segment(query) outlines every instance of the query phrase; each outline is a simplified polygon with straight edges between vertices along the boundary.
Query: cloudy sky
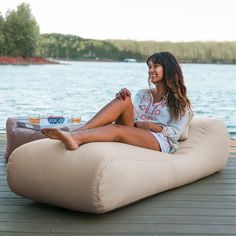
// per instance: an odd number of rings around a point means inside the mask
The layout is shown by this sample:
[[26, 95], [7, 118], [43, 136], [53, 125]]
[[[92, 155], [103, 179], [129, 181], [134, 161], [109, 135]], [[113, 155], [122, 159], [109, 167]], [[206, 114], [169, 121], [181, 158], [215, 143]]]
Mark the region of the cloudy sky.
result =
[[29, 3], [33, 14], [40, 27], [41, 33], [53, 33], [73, 34], [84, 38], [103, 39], [131, 39], [136, 40], [175, 41], [193, 41], [197, 40], [206, 41], [212, 40], [219, 41], [236, 41], [236, 32], [235, 28], [236, 22], [236, 0], [49, 0], [45, 1], [37, 0], [0, 0], [0, 11], [4, 17], [7, 9], [15, 9], [17, 5], [23, 2]]

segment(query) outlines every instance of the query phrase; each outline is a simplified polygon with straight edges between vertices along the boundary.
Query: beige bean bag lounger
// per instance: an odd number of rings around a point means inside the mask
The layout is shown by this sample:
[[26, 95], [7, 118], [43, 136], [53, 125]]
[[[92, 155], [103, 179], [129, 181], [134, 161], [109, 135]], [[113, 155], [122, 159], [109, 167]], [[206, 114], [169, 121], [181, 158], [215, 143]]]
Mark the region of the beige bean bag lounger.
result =
[[61, 142], [56, 140], [42, 139], [25, 144], [15, 150], [10, 156], [7, 169], [8, 179], [8, 183], [11, 189], [16, 193], [25, 197], [41, 202], [79, 211], [97, 213], [105, 213], [128, 204], [155, 194], [193, 182], [223, 169], [228, 159], [229, 143], [229, 139], [227, 130], [223, 122], [215, 119], [201, 118], [193, 118], [190, 124], [188, 140], [180, 142], [179, 150], [173, 154], [164, 153], [115, 142], [101, 142], [85, 144], [74, 151], [68, 151]]

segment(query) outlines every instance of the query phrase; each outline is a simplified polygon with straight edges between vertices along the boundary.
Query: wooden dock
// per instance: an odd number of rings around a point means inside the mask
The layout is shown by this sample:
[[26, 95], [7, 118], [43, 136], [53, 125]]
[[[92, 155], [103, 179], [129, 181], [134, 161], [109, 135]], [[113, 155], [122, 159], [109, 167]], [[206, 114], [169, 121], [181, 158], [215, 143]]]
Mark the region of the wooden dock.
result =
[[6, 177], [6, 163], [3, 157], [6, 140], [5, 135], [0, 135], [0, 236], [38, 235], [36, 236], [58, 235], [120, 235], [124, 236], [129, 235], [199, 235], [236, 235], [236, 144], [232, 141], [229, 156], [229, 161], [224, 170], [194, 183], [162, 193], [114, 211], [103, 215], [99, 215], [76, 212], [31, 201], [15, 194], [8, 187]]

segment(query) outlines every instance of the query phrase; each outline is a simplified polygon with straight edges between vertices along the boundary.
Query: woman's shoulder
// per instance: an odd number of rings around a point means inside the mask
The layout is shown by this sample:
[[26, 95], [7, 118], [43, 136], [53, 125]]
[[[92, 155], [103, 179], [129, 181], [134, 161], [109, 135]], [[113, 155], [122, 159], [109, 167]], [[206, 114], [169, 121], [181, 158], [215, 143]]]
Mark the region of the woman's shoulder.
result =
[[151, 94], [151, 93], [150, 89], [142, 89], [138, 90], [136, 94], [139, 95], [147, 95]]

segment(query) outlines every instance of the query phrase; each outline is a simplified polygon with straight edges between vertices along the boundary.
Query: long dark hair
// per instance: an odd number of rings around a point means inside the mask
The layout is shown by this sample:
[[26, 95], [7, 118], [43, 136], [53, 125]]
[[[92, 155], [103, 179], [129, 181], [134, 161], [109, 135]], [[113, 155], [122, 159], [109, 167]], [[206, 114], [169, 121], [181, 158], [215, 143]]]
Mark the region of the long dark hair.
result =
[[163, 78], [167, 92], [167, 104], [170, 110], [170, 115], [171, 113], [172, 118], [177, 119], [182, 115], [184, 115], [187, 110], [191, 110], [191, 105], [190, 101], [187, 96], [187, 91], [186, 87], [184, 83], [184, 79], [182, 71], [180, 66], [176, 58], [169, 52], [159, 52], [149, 56], [146, 62], [148, 65], [151, 61], [154, 64], [160, 64], [163, 68]]

